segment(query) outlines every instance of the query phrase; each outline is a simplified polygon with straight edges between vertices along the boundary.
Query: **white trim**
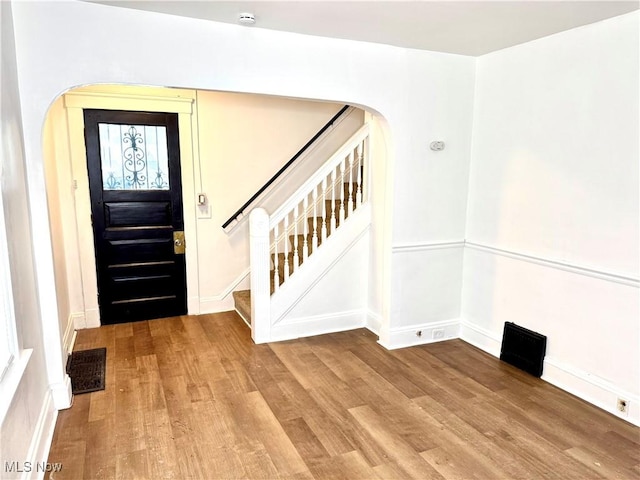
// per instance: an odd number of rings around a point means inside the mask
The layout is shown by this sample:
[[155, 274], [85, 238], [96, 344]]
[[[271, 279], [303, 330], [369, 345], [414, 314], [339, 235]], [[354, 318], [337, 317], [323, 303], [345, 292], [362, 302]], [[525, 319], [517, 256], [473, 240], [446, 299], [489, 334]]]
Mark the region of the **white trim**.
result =
[[[68, 92], [63, 95], [67, 116], [67, 125], [70, 148], [69, 152], [73, 179], [77, 182], [74, 195], [76, 210], [75, 215], [78, 240], [78, 255], [81, 268], [82, 290], [84, 301], [84, 324], [82, 328], [93, 328], [101, 326], [97, 297], [97, 283], [93, 231], [89, 222], [90, 208], [89, 178], [86, 163], [86, 152], [83, 133], [84, 119], [81, 111], [85, 108], [96, 108], [138, 111], [167, 112], [178, 114], [178, 123], [181, 163], [181, 171], [184, 229], [189, 245], [185, 254], [186, 278], [186, 290], [189, 301], [188, 307], [195, 306], [194, 310], [187, 310], [191, 314], [199, 314], [200, 301], [194, 305], [190, 292], [199, 292], [197, 233], [197, 223], [195, 198], [196, 166], [199, 161], [198, 152], [195, 147], [197, 119], [193, 112], [198, 112], [195, 103], [196, 94], [194, 90], [150, 88], [144, 87], [124, 87], [132, 89], [132, 93], [123, 93], [120, 86], [114, 87], [106, 85], [98, 85]], [[210, 311], [221, 311], [217, 305]]]
[[22, 349], [17, 359], [14, 360], [9, 367], [0, 385], [0, 425], [2, 425], [16, 393], [33, 352], [33, 349]]
[[[290, 198], [279, 207], [274, 213], [270, 215], [269, 230], [271, 230], [288, 214], [301, 203], [303, 198], [307, 195], [322, 182], [322, 179], [328, 177], [329, 173], [352, 152], [354, 148], [364, 140], [368, 138], [370, 128], [369, 124], [365, 124], [356, 132], [332, 155], [327, 160], [313, 175], [292, 194]], [[368, 203], [368, 188], [362, 203], [363, 204]], [[338, 182], [337, 178], [334, 183]]]
[[[635, 425], [640, 427], [640, 397], [620, 389], [608, 381], [564, 363], [551, 357], [545, 357], [542, 379], [547, 382], [590, 403]], [[486, 352], [499, 359], [502, 341], [500, 337], [479, 326], [473, 324], [463, 319], [460, 323], [460, 339]], [[623, 398], [629, 402], [629, 414], [625, 416], [616, 411], [617, 398]]]
[[326, 314], [316, 315], [291, 319], [287, 319], [286, 323], [282, 322], [272, 326], [270, 333], [270, 342], [289, 340], [298, 338], [351, 330], [366, 327], [366, 310], [358, 309]]
[[370, 310], [367, 310], [366, 315], [366, 320], [365, 327], [373, 333], [379, 336], [380, 334], [381, 328], [383, 321], [383, 317], [380, 315]]
[[457, 241], [440, 242], [432, 243], [424, 243], [406, 244], [402, 245], [392, 246], [392, 253], [407, 253], [419, 251], [433, 250], [453, 248], [461, 248], [465, 246], [465, 240], [459, 240]]
[[[640, 397], [620, 389], [606, 380], [571, 366], [551, 357], [545, 357], [542, 379], [553, 385], [582, 399], [637, 426], [640, 426]], [[620, 414], [616, 409], [617, 398], [622, 398], [628, 401], [629, 415]]]
[[465, 245], [472, 249], [506, 257], [539, 265], [582, 275], [638, 288], [640, 288], [640, 279], [605, 271], [559, 261], [530, 254], [526, 254], [472, 242], [466, 241]]
[[86, 323], [87, 325], [85, 312], [75, 312], [70, 314], [70, 317], [73, 324], [73, 328], [77, 330], [87, 328]]
[[466, 320], [461, 320], [460, 325], [459, 338], [468, 343], [496, 357], [499, 357], [501, 348], [501, 337], [494, 334], [488, 330], [473, 324]]
[[[459, 337], [459, 319], [452, 319], [450, 320], [418, 324], [390, 329], [385, 337], [381, 337], [378, 343], [389, 350], [444, 341], [454, 339]], [[443, 337], [434, 338], [434, 334], [436, 330], [443, 330]], [[420, 332], [419, 337], [417, 332]]]
[[[363, 204], [349, 216], [349, 220], [340, 226], [341, 236], [329, 235], [317, 252], [324, 251], [328, 253], [321, 255], [312, 255], [301, 265], [295, 273], [298, 278], [294, 281], [285, 282], [271, 297], [271, 318], [272, 328], [282, 320], [328, 273], [356, 244], [365, 234], [369, 232], [371, 219], [370, 204]], [[325, 258], [331, 258], [330, 264], [326, 264]], [[345, 239], [353, 239], [345, 246]], [[311, 272], [303, 277], [302, 272]]]
[[[76, 334], [75, 324], [76, 318], [80, 314], [74, 314], [70, 314], [67, 322], [67, 326], [64, 333], [63, 338], [63, 348], [65, 353], [69, 354], [72, 352], [73, 346], [75, 342]], [[81, 316], [84, 317], [84, 315]]]
[[[64, 103], [67, 108], [90, 108], [86, 106], [90, 103], [92, 108], [115, 110], [130, 110], [163, 111], [162, 107], [149, 106], [146, 102], [171, 102], [177, 104], [171, 108], [172, 113], [181, 113], [192, 114], [192, 108], [195, 98], [191, 97], [156, 96], [150, 95], [94, 92], [77, 92], [71, 91], [64, 94]], [[131, 108], [140, 105], [141, 108]]]
[[249, 277], [251, 271], [250, 268], [246, 268], [223, 292], [213, 297], [209, 298], [218, 301], [223, 300], [227, 297], [234, 291], [235, 291], [237, 286], [242, 282]]
[[72, 404], [73, 400], [71, 380], [68, 374], [65, 372], [63, 376], [62, 382], [50, 385], [51, 396], [56, 410], [69, 409]]
[[[13, 289], [13, 283], [11, 275], [11, 266], [7, 235], [7, 226], [5, 220], [2, 193], [0, 191], [0, 344], [0, 386], [20, 352], [17, 335]], [[3, 160], [0, 158], [0, 175], [2, 175]]]
[[[229, 285], [227, 288], [217, 295], [209, 297], [203, 297], [199, 299], [200, 313], [201, 314], [223, 312], [235, 309], [233, 300], [230, 296], [232, 292], [236, 290], [243, 282], [247, 281], [250, 274], [250, 268], [247, 268], [234, 280]], [[246, 289], [248, 289], [249, 285], [246, 285]]]
[[21, 476], [21, 480], [44, 479], [45, 472], [41, 468], [37, 468], [38, 465], [44, 465], [47, 461], [52, 441], [58, 413], [53, 404], [51, 391], [46, 391], [42, 406], [35, 428], [25, 462], [30, 462], [32, 467], [30, 472], [24, 471]]

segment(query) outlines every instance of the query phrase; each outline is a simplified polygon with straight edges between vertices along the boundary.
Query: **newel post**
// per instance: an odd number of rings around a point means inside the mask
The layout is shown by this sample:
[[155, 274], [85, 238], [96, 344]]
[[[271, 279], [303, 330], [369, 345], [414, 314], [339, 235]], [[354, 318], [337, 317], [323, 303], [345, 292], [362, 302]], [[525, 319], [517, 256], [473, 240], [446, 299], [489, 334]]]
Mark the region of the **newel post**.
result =
[[250, 270], [251, 292], [251, 322], [252, 338], [255, 343], [264, 343], [270, 340], [270, 259], [269, 216], [263, 208], [255, 208], [250, 214]]

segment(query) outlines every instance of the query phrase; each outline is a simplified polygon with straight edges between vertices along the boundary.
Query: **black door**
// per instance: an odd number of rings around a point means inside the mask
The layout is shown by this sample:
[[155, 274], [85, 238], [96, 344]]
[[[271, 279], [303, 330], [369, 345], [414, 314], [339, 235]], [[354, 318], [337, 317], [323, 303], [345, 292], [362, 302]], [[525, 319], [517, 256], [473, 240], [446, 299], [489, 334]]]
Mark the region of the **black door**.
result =
[[99, 305], [102, 325], [186, 314], [186, 287], [179, 143], [177, 114], [98, 110], [84, 110], [85, 133], [98, 283]]

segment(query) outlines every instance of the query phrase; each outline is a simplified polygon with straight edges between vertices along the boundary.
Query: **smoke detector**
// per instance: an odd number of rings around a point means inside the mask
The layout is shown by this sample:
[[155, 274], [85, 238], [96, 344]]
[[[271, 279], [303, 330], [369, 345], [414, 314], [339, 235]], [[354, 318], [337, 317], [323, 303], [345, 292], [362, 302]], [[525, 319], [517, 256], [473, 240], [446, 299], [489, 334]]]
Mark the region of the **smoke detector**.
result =
[[243, 25], [251, 25], [255, 24], [255, 15], [252, 13], [240, 13], [238, 16], [238, 23], [242, 24]]

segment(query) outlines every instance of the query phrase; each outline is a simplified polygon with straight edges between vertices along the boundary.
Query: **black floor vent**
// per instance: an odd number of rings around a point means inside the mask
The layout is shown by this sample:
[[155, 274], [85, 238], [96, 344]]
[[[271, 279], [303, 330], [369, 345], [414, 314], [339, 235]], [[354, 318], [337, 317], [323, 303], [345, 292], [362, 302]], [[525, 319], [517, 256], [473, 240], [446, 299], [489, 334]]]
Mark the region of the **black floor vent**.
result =
[[505, 322], [500, 359], [529, 373], [537, 377], [542, 376], [543, 366], [543, 362], [546, 350], [546, 343], [547, 337], [522, 327], [510, 322]]

